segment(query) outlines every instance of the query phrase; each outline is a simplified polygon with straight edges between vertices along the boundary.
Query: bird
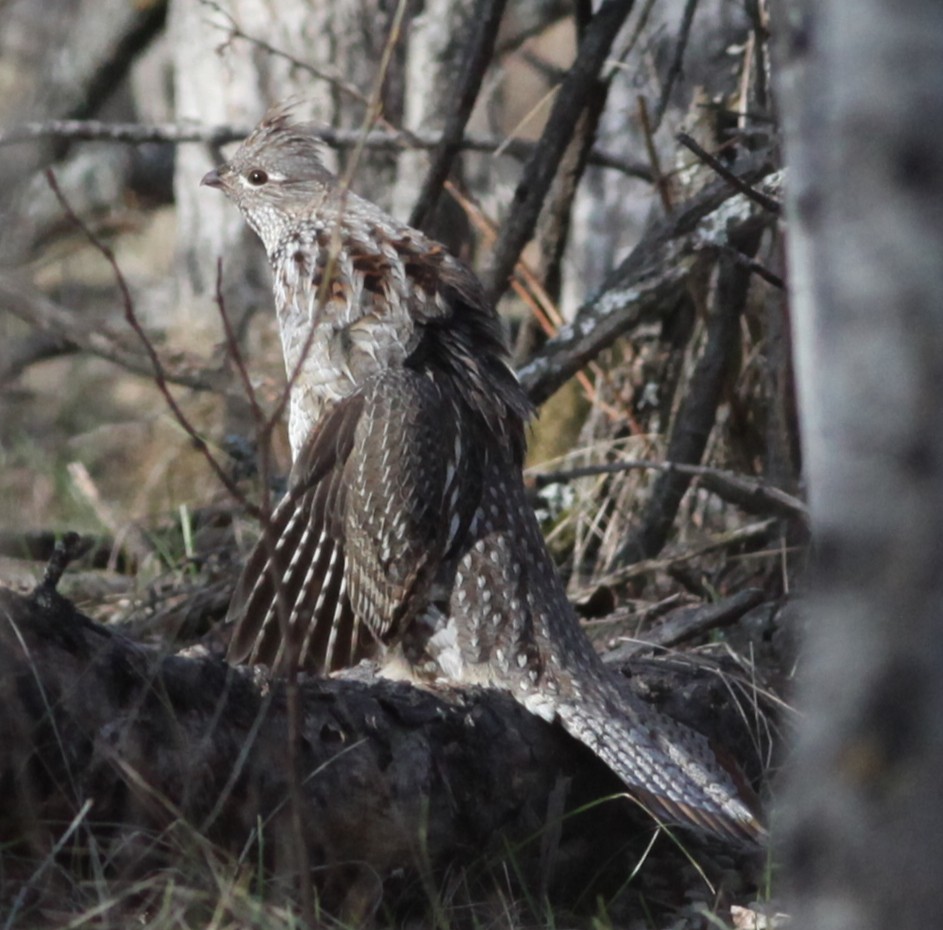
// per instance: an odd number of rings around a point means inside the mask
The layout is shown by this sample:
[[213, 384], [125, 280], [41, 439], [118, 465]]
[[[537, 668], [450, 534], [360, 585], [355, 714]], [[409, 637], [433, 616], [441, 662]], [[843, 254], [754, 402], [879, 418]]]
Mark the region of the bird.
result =
[[242, 569], [226, 620], [234, 626], [227, 657], [233, 663], [263, 663], [276, 672], [299, 668], [327, 674], [371, 658], [418, 679], [501, 689], [532, 713], [563, 728], [590, 749], [622, 779], [630, 796], [659, 822], [738, 842], [762, 844], [765, 831], [742, 775], [702, 735], [629, 694], [606, 667], [580, 625], [544, 541], [522, 479], [531, 406], [511, 367], [501, 320], [474, 272], [437, 242], [360, 197], [324, 165], [317, 126], [295, 118], [291, 105], [272, 107], [229, 160], [205, 175], [201, 184], [221, 190], [239, 209], [266, 249], [289, 388], [288, 427], [293, 462], [288, 487]]

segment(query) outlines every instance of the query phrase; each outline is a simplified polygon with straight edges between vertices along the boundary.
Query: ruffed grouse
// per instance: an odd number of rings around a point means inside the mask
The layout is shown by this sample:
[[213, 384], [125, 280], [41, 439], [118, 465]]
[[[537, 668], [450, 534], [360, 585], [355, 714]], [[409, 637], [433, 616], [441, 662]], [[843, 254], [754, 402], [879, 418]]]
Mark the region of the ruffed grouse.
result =
[[243, 571], [229, 613], [236, 624], [229, 659], [331, 671], [366, 657], [388, 655], [394, 645], [413, 668], [458, 683], [476, 683], [505, 689], [533, 713], [562, 725], [604, 760], [653, 814], [723, 836], [758, 839], [763, 833], [729, 771], [721, 766], [706, 739], [619, 689], [579, 626], [543, 541], [521, 479], [529, 403], [508, 365], [501, 325], [475, 274], [438, 244], [350, 192], [322, 165], [315, 129], [277, 108], [269, 112], [228, 163], [205, 175], [202, 183], [225, 191], [264, 243], [274, 275], [274, 297], [291, 390], [289, 431], [294, 461], [290, 487]]

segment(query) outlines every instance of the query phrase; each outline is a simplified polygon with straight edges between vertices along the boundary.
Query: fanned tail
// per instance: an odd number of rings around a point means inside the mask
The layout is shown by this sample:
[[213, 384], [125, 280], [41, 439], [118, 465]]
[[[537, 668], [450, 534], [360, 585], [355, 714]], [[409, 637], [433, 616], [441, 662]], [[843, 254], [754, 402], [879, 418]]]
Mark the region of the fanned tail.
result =
[[637, 706], [614, 688], [611, 694], [602, 690], [592, 695], [584, 693], [582, 701], [562, 703], [557, 709], [558, 716], [566, 731], [588, 747], [621, 778], [637, 801], [656, 818], [743, 843], [763, 844], [767, 835], [755, 812], [755, 799], [745, 780], [734, 765], [724, 765], [703, 735], [641, 704]]

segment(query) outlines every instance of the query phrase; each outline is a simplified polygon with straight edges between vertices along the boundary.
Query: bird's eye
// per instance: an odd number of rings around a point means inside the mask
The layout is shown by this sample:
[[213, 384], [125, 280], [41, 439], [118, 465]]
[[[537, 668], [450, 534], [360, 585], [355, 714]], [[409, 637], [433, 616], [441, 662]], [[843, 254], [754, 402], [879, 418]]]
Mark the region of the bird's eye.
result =
[[268, 175], [264, 170], [256, 168], [250, 171], [247, 176], [247, 180], [254, 186], [263, 186], [268, 180]]

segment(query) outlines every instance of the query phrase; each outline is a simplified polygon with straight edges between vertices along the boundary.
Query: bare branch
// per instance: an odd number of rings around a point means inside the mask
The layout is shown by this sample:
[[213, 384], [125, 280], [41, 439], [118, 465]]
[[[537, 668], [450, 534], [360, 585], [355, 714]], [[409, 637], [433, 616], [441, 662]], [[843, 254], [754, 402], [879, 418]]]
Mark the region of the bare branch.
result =
[[243, 390], [251, 411], [257, 444], [256, 462], [260, 479], [261, 497], [259, 512], [264, 515], [263, 521], [267, 526], [272, 509], [270, 490], [271, 464], [271, 435], [287, 402], [289, 386], [283, 388], [279, 406], [270, 416], [266, 416], [259, 402], [257, 393], [252, 383], [238, 339], [227, 309], [223, 293], [223, 262], [221, 256], [217, 261], [217, 272], [215, 290], [215, 300], [223, 327], [227, 348], [227, 359], [235, 365]]
[[577, 121], [595, 87], [616, 36], [634, 4], [634, 0], [605, 0], [591, 22], [579, 47], [576, 60], [560, 86], [541, 139], [524, 168], [484, 279], [487, 291], [494, 298], [503, 293], [523, 248], [531, 238], [545, 198], [571, 138]]
[[670, 214], [672, 207], [671, 193], [668, 180], [661, 168], [660, 161], [654, 139], [655, 127], [652, 126], [645, 97], [640, 94], [637, 98], [638, 112], [647, 154], [650, 163], [654, 181], [665, 212]]
[[454, 103], [443, 130], [441, 140], [431, 157], [431, 162], [408, 221], [409, 225], [424, 229], [426, 221], [432, 216], [444, 183], [449, 175], [453, 161], [461, 149], [465, 128], [477, 98], [483, 78], [491, 59], [507, 0], [480, 0], [474, 14], [474, 33], [466, 43], [461, 72], [450, 95]]
[[264, 424], [266, 419], [259, 404], [257, 395], [246, 367], [237, 336], [227, 312], [222, 288], [223, 280], [223, 261], [220, 256], [217, 260], [217, 271], [215, 289], [215, 300], [223, 327], [227, 346], [227, 355], [235, 365], [247, 400], [250, 406], [257, 425]]
[[721, 252], [735, 262], [753, 273], [768, 283], [780, 290], [786, 291], [786, 282], [778, 275], [771, 271], [759, 261], [746, 255], [730, 246], [721, 248]]
[[156, 548], [139, 526], [116, 513], [114, 509], [103, 499], [92, 477], [83, 463], [75, 461], [69, 463], [66, 467], [72, 485], [76, 493], [92, 510], [98, 520], [114, 536], [114, 544], [106, 567], [110, 570], [115, 570], [119, 556], [124, 549], [133, 559], [142, 562], [154, 554]]
[[[596, 90], [574, 126], [573, 135], [561, 159], [557, 174], [543, 207], [536, 231], [542, 258], [542, 284], [555, 303], [559, 301], [562, 284], [562, 263], [570, 232], [574, 200], [587, 164], [587, 158], [608, 98], [609, 81], [596, 81]], [[515, 273], [520, 278], [525, 263], [519, 260]]]
[[[41, 138], [60, 138], [76, 141], [109, 141], [128, 144], [163, 142], [176, 144], [195, 143], [221, 145], [243, 139], [251, 132], [252, 126], [233, 124], [206, 126], [167, 123], [159, 124], [115, 123], [92, 120], [49, 120], [25, 123], [0, 133], [0, 147]], [[324, 126], [318, 131], [325, 144], [340, 149], [348, 149], [362, 143], [365, 148], [382, 151], [411, 149], [432, 150], [443, 144], [444, 133], [418, 131], [373, 130], [364, 137], [362, 131]], [[478, 134], [465, 134], [459, 146], [465, 151], [496, 152], [521, 160], [530, 158], [539, 144], [523, 139], [506, 139]], [[647, 181], [651, 181], [651, 172], [645, 163], [629, 160], [611, 153], [594, 149], [589, 156], [589, 163]]]
[[[539, 405], [580, 369], [633, 327], [666, 318], [683, 292], [691, 265], [700, 250], [727, 246], [730, 234], [749, 225], [766, 221], [751, 199], [741, 194], [735, 195], [726, 182], [717, 182], [677, 208], [671, 217], [656, 223], [622, 263], [607, 279], [601, 291], [579, 310], [573, 322], [562, 328], [555, 337], [547, 342], [533, 359], [518, 370], [518, 375], [533, 403]], [[754, 183], [772, 174], [772, 167], [766, 161], [758, 160], [744, 168], [738, 176], [747, 183]], [[772, 187], [781, 180], [781, 174], [768, 182]]]
[[778, 217], [781, 213], [782, 207], [778, 201], [756, 190], [740, 178], [717, 159], [700, 146], [689, 134], [681, 132], [677, 136], [677, 140], [696, 155], [737, 190], [745, 196], [753, 200], [766, 210]]
[[[10, 341], [0, 367], [0, 387], [12, 382], [33, 365], [46, 360], [74, 352], [77, 348], [62, 337], [40, 331], [34, 331], [20, 339]], [[0, 302], [3, 302], [2, 292], [0, 292]]]

